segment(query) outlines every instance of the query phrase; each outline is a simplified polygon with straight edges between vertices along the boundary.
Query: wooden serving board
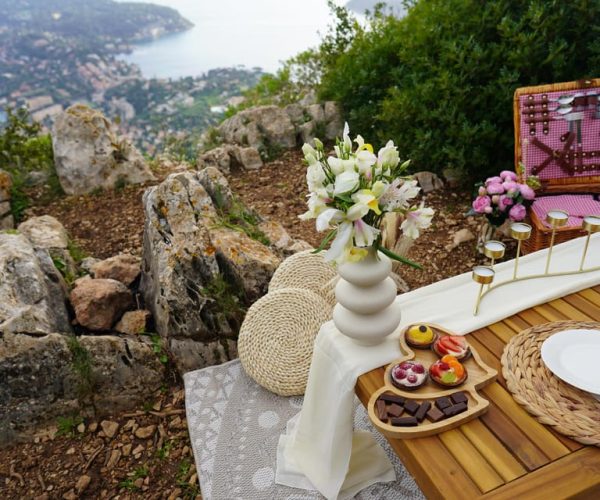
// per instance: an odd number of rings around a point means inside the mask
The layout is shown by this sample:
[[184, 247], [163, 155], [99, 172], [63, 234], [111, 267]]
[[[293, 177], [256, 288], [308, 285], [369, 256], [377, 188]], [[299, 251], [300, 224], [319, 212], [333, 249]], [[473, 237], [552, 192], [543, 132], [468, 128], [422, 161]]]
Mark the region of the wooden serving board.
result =
[[[413, 360], [422, 363], [427, 370], [439, 357], [432, 349], [416, 349], [408, 346], [405, 340], [405, 332], [414, 325], [409, 325], [401, 331], [399, 343], [402, 351], [405, 355], [389, 364], [385, 370], [384, 381], [385, 385], [371, 395], [368, 405], [368, 414], [374, 426], [384, 435], [393, 438], [413, 438], [429, 436], [452, 429], [486, 412], [489, 406], [489, 402], [478, 394], [479, 389], [494, 382], [497, 376], [497, 371], [486, 365], [470, 343], [471, 356], [461, 361], [468, 373], [468, 378], [463, 384], [449, 388], [444, 388], [429, 378], [423, 386], [411, 391], [399, 389], [392, 384], [391, 377], [391, 368], [400, 362]], [[459, 391], [464, 392], [468, 399], [468, 409], [464, 412], [455, 416], [433, 423], [426, 419], [416, 427], [397, 427], [381, 421], [377, 416], [375, 405], [378, 398], [384, 393], [391, 393], [418, 402], [429, 401], [433, 404], [434, 399], [444, 396], [448, 396]], [[453, 335], [455, 334], [438, 325], [429, 323], [417, 323], [427, 325], [439, 335]]]

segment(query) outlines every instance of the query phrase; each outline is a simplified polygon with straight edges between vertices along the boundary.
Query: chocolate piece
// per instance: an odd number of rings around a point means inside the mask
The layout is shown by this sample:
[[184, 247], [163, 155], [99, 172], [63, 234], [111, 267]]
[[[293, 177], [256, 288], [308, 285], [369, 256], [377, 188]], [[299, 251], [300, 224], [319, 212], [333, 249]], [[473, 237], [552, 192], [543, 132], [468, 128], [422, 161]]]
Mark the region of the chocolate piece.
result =
[[431, 407], [431, 403], [428, 401], [426, 401], [422, 403], [415, 415], [415, 418], [417, 418], [418, 422], [422, 422], [425, 418], [426, 413], [428, 412]]
[[444, 419], [445, 417], [444, 413], [436, 407], [434, 405], [427, 413], [427, 417], [434, 423]]
[[379, 399], [376, 402], [376, 410], [378, 418], [385, 423], [388, 419], [385, 402]]
[[449, 407], [443, 410], [443, 412], [446, 416], [447, 417], [452, 417], [467, 410], [468, 407], [466, 403], [463, 402]]
[[418, 422], [416, 418], [414, 417], [402, 417], [398, 418], [391, 418], [390, 422], [392, 426], [397, 426], [408, 427], [417, 426]]
[[452, 403], [448, 397], [441, 397], [435, 400], [435, 406], [442, 411], [452, 405]]
[[411, 415], [415, 415], [418, 410], [420, 406], [419, 404], [412, 400], [408, 400], [404, 405], [404, 407], [405, 411]]
[[462, 403], [467, 403], [468, 399], [465, 393], [461, 391], [459, 392], [453, 393], [450, 397], [453, 403], [457, 404]]
[[400, 417], [404, 411], [404, 409], [400, 406], [394, 403], [387, 407], [387, 413], [389, 416], [396, 417]]
[[387, 394], [382, 394], [378, 399], [382, 400], [389, 404], [392, 403], [399, 404], [397, 405], [403, 406], [406, 400], [404, 397], [398, 396], [393, 394], [385, 393]]

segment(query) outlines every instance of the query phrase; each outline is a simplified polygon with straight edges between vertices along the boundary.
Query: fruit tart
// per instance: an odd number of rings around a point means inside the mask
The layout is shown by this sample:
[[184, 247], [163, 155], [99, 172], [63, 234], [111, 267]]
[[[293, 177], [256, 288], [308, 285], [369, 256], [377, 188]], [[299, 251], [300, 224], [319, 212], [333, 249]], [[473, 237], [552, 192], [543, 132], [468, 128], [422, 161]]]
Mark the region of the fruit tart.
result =
[[428, 375], [426, 369], [421, 363], [414, 361], [405, 361], [394, 366], [391, 371], [391, 380], [394, 386], [400, 389], [409, 390], [414, 390], [421, 386], [426, 382]]
[[449, 355], [445, 355], [439, 360], [432, 364], [429, 369], [429, 374], [433, 381], [442, 386], [447, 387], [454, 387], [460, 385], [466, 380], [468, 375], [466, 369], [455, 356]]
[[420, 325], [413, 325], [406, 331], [405, 336], [406, 343], [410, 346], [416, 348], [425, 349], [430, 348], [437, 338], [437, 334], [427, 325], [422, 324]]
[[433, 350], [441, 357], [446, 355], [450, 355], [460, 360], [466, 358], [470, 353], [470, 347], [464, 337], [445, 335], [440, 337], [433, 343]]

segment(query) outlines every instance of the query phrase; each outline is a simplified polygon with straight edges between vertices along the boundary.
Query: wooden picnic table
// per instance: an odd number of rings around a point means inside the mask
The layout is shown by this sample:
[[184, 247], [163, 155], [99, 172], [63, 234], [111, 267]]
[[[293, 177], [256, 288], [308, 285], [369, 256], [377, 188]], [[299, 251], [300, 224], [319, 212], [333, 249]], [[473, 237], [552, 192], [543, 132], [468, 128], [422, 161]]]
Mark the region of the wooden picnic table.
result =
[[[512, 397], [503, 378], [500, 359], [505, 345], [514, 335], [532, 326], [562, 320], [600, 321], [600, 286], [596, 286], [521, 312], [504, 320], [471, 333], [466, 338], [479, 352], [484, 362], [498, 370], [497, 381], [479, 391], [491, 404], [487, 413], [455, 429], [430, 437], [405, 440], [386, 438], [428, 498], [466, 499], [479, 497], [516, 500], [538, 498], [546, 500], [558, 498], [600, 498], [600, 448], [583, 445], [556, 432], [551, 428], [540, 423], [522, 408]], [[356, 392], [365, 407], [373, 393], [383, 385], [384, 366], [360, 376], [356, 386]]]

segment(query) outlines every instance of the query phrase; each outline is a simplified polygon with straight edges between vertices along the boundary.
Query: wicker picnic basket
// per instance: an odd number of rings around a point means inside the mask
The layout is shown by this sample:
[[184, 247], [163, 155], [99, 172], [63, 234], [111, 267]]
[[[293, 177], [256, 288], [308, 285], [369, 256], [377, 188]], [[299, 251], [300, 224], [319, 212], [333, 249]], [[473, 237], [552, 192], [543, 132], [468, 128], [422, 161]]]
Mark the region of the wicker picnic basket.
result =
[[[600, 78], [520, 88], [515, 91], [513, 104], [515, 132], [515, 164], [523, 182], [531, 175], [537, 175], [542, 184], [537, 196], [557, 194], [587, 194], [600, 193]], [[532, 229], [531, 238], [524, 242], [523, 251], [529, 253], [550, 246], [551, 231], [531, 208], [527, 213]], [[577, 226], [566, 226], [556, 231], [555, 243], [561, 243], [583, 235], [581, 228]]]

